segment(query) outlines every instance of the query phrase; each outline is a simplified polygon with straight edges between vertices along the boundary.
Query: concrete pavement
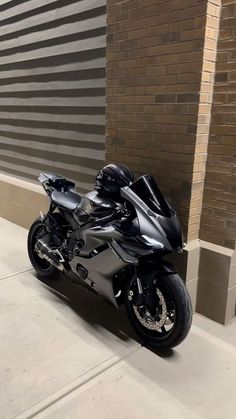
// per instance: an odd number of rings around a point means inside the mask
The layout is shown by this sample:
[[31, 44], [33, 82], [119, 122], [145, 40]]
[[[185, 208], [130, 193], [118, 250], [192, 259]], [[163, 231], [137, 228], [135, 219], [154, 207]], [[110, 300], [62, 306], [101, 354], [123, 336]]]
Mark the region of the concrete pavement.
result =
[[29, 262], [26, 252], [27, 230], [0, 218], [0, 419], [24, 418], [87, 419], [152, 419], [156, 418], [171, 419], [232, 419], [236, 417], [236, 321], [227, 328], [195, 314], [192, 330], [184, 343], [174, 350], [158, 354], [140, 346], [136, 340], [123, 312], [119, 312], [91, 293], [63, 278], [46, 284], [36, 278]]

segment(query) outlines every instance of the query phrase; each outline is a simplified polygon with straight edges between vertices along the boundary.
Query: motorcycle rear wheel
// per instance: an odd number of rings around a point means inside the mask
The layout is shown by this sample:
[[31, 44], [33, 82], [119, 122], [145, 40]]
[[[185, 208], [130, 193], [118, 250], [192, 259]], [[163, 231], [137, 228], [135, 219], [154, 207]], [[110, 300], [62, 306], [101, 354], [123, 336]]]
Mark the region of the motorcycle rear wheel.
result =
[[[125, 295], [125, 308], [130, 322], [143, 344], [160, 349], [172, 348], [180, 344], [186, 337], [190, 330], [192, 322], [192, 308], [190, 296], [186, 287], [179, 275], [175, 274], [162, 275], [155, 280], [157, 306], [157, 310], [159, 317], [157, 322], [154, 316], [150, 318], [149, 308], [142, 306], [141, 309], [135, 305], [135, 285], [131, 285], [132, 281], [128, 284]], [[146, 312], [142, 315], [142, 311]]]
[[36, 251], [35, 247], [37, 240], [43, 236], [43, 235], [49, 228], [45, 222], [38, 218], [32, 225], [29, 231], [28, 236], [28, 240], [27, 244], [28, 250], [28, 255], [31, 263], [36, 272], [41, 278], [50, 279], [56, 279], [58, 276], [58, 269], [45, 259], [40, 257]]

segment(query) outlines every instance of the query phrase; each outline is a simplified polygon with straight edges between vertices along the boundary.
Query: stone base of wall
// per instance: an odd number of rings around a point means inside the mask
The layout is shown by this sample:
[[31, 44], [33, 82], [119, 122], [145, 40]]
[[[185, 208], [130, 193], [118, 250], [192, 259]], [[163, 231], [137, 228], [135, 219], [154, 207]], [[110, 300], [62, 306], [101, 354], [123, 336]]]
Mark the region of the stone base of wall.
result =
[[235, 314], [236, 294], [236, 251], [204, 241], [200, 241], [201, 246], [199, 270], [199, 276], [196, 311], [220, 323], [225, 324], [229, 323], [232, 318]]
[[226, 324], [230, 322], [235, 315], [236, 301], [236, 251], [201, 240], [194, 240], [186, 246], [182, 255], [169, 255], [168, 260], [176, 266], [178, 271], [185, 282], [191, 296], [193, 307], [197, 312], [222, 324]]
[[193, 309], [196, 310], [197, 293], [198, 283], [198, 273], [200, 257], [200, 240], [194, 240], [185, 246], [183, 254], [173, 254], [169, 255], [166, 259], [175, 266], [178, 272], [182, 278], [185, 282], [191, 297]]
[[[207, 242], [200, 240], [195, 240], [187, 244], [182, 255], [177, 254], [169, 255], [168, 260], [175, 265], [182, 278], [183, 278], [190, 293], [194, 310], [214, 320], [223, 324], [228, 324], [235, 314], [236, 292], [236, 251]], [[46, 212], [48, 207], [48, 199], [40, 185], [35, 185], [31, 183], [8, 176], [0, 175], [0, 216], [28, 229], [32, 223], [39, 215], [40, 211]]]
[[0, 174], [0, 216], [9, 220], [25, 228], [29, 228], [33, 221], [40, 215], [40, 211], [46, 212], [48, 207], [48, 200], [44, 191], [40, 185], [36, 185], [29, 182], [18, 179], [17, 178]]

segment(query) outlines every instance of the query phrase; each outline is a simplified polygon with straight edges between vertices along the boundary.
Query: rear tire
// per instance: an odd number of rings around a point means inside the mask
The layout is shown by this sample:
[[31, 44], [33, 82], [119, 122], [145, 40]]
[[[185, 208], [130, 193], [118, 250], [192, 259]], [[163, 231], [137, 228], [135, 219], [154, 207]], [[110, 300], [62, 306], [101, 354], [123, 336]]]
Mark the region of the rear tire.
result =
[[33, 267], [39, 276], [40, 277], [44, 278], [49, 280], [57, 278], [59, 273], [57, 268], [50, 264], [47, 260], [40, 257], [37, 253], [35, 249], [35, 245], [37, 240], [40, 236], [44, 232], [49, 228], [47, 224], [43, 221], [41, 219], [37, 219], [32, 225], [29, 231], [28, 236], [28, 252], [29, 258]]
[[171, 330], [162, 332], [151, 330], [143, 325], [138, 318], [134, 308], [134, 304], [128, 298], [130, 290], [130, 284], [128, 284], [125, 297], [125, 305], [127, 314], [131, 324], [139, 337], [141, 338], [142, 343], [159, 349], [172, 348], [180, 344], [187, 336], [190, 330], [192, 322], [192, 306], [190, 297], [187, 288], [178, 274], [170, 274], [168, 275], [163, 275], [157, 279], [156, 284], [157, 289], [161, 290], [163, 297], [169, 299], [171, 298], [175, 313], [173, 324]]

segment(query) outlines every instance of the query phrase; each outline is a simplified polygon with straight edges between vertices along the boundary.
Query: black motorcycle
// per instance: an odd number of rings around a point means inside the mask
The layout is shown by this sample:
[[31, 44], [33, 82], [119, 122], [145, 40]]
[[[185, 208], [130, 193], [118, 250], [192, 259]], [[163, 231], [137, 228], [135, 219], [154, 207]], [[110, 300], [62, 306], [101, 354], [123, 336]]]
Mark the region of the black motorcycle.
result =
[[118, 308], [121, 304], [125, 305], [128, 317], [133, 327], [143, 343], [159, 348], [171, 348], [182, 342], [190, 330], [192, 318], [192, 310], [190, 297], [182, 280], [173, 266], [162, 258], [172, 252], [181, 252], [183, 247], [183, 235], [176, 213], [161, 193], [151, 175], [144, 175], [134, 181], [132, 172], [123, 165], [110, 164], [104, 167], [98, 174], [96, 179], [95, 190], [82, 197], [75, 192], [75, 184], [61, 176], [50, 173], [42, 173], [39, 178], [50, 200], [49, 211], [34, 222], [30, 229], [28, 237], [28, 251], [31, 262], [38, 275], [46, 279], [53, 279], [58, 271], [65, 274], [70, 272], [80, 283], [82, 282], [99, 295], [103, 296]]

